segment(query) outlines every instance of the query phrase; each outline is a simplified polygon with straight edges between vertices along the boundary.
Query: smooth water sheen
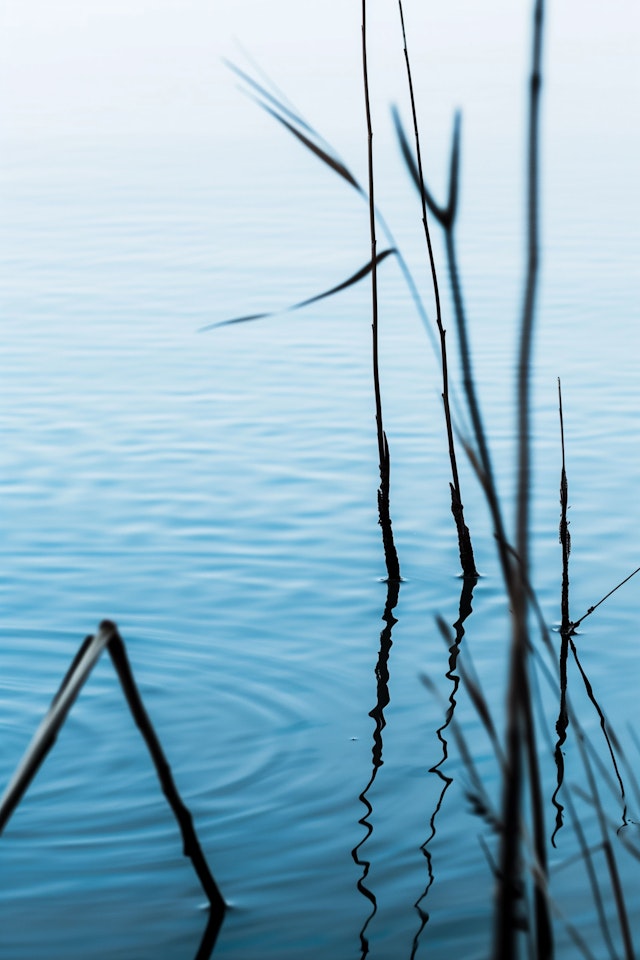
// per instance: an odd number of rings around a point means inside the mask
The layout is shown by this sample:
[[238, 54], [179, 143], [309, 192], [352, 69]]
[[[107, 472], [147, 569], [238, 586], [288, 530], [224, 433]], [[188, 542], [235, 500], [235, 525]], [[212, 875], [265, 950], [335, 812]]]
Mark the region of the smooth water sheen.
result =
[[[228, 909], [214, 953], [216, 960], [394, 960], [412, 957], [486, 957], [491, 947], [493, 878], [479, 835], [496, 856], [495, 835], [477, 811], [472, 781], [450, 729], [445, 774], [453, 780], [434, 820], [443, 782], [431, 769], [443, 756], [438, 734], [452, 689], [447, 649], [434, 619], [457, 620], [461, 584], [451, 515], [438, 364], [396, 265], [387, 260], [379, 275], [383, 408], [392, 461], [391, 511], [403, 576], [390, 636], [384, 624], [387, 589], [376, 505], [378, 476], [370, 350], [370, 284], [275, 319], [197, 332], [217, 320], [288, 305], [340, 282], [368, 260], [367, 206], [327, 169], [261, 116], [252, 140], [246, 130], [201, 129], [176, 139], [158, 129], [133, 135], [17, 136], [6, 142], [1, 230], [0, 535], [0, 788], [8, 781], [82, 638], [106, 617], [118, 622], [141, 692]], [[564, 114], [561, 79], [549, 99], [544, 158], [543, 262], [533, 383], [535, 480], [532, 521], [535, 581], [544, 618], [554, 628], [560, 616], [558, 377], [562, 377], [572, 539], [571, 610], [576, 619], [640, 563], [637, 193], [631, 135], [603, 189], [595, 185], [608, 151], [581, 114]], [[3, 960], [191, 960], [206, 924], [205, 900], [107, 657], [92, 673], [48, 759], [0, 839], [0, 955]], [[509, 523], [514, 482], [513, 374], [522, 269], [522, 129], [507, 125], [494, 154], [471, 116], [459, 237], [478, 383]], [[580, 629], [577, 643], [593, 688], [634, 769], [639, 755], [628, 729], [637, 719], [639, 577], [610, 598]], [[460, 658], [471, 657], [501, 734], [509, 622], [490, 523], [473, 470], [462, 461], [463, 495], [482, 578], [475, 589]], [[432, 311], [417, 207], [395, 148], [380, 91], [380, 206], [398, 234]], [[566, 828], [552, 857], [552, 895], [598, 958], [607, 956], [571, 829]], [[463, 684], [457, 693], [456, 717], [490, 797], [500, 802], [500, 777], [491, 748]], [[615, 836], [622, 809], [600, 776], [635, 937], [640, 942], [637, 864]], [[540, 693], [550, 741], [540, 740], [549, 832], [556, 770], [550, 750], [558, 706], [542, 677]], [[573, 665], [568, 686], [582, 723], [606, 765], [599, 721]], [[580, 170], [560, 133], [573, 115], [580, 144], [594, 146]], [[481, 115], [502, 91], [509, 106], [514, 91], [488, 82], [478, 90]], [[365, 157], [359, 119], [346, 144], [360, 176]], [[572, 730], [565, 746], [568, 783], [582, 777]], [[638, 794], [629, 788], [627, 837], [638, 845]], [[557, 956], [580, 956], [561, 922], [557, 923]], [[579, 816], [591, 838], [598, 837], [593, 809], [582, 801]], [[448, 119], [433, 150], [436, 170], [448, 151]], [[445, 294], [454, 379], [458, 381], [454, 330]]]

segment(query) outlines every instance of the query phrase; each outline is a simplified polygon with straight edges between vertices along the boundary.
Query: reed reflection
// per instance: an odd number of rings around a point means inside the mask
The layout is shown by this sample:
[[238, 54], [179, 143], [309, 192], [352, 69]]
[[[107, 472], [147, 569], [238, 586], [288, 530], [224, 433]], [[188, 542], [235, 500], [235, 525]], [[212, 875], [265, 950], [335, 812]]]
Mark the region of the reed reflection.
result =
[[560, 634], [561, 639], [559, 663], [559, 675], [560, 693], [559, 712], [556, 724], [557, 740], [555, 746], [554, 755], [557, 771], [557, 784], [551, 800], [556, 810], [555, 828], [551, 837], [551, 842], [555, 848], [556, 835], [563, 825], [563, 805], [557, 800], [564, 778], [564, 757], [563, 748], [566, 738], [569, 721], [567, 706], [567, 664], [569, 648], [569, 640], [572, 629], [569, 613], [569, 558], [571, 542], [567, 517], [568, 505], [568, 485], [566, 469], [561, 383], [558, 378], [558, 391], [562, 460], [560, 490], [561, 515], [559, 529], [559, 538], [562, 549], [561, 623]]
[[356, 888], [372, 906], [359, 933], [361, 956], [362, 960], [369, 954], [369, 944], [366, 931], [377, 910], [377, 901], [375, 895], [365, 884], [370, 868], [370, 861], [360, 857], [360, 851], [373, 832], [373, 826], [369, 819], [374, 811], [367, 795], [374, 783], [379, 769], [383, 764], [383, 738], [382, 733], [386, 725], [384, 711], [390, 702], [388, 662], [392, 645], [392, 630], [397, 621], [393, 614], [399, 598], [400, 580], [388, 580], [385, 606], [382, 618], [385, 625], [380, 635], [380, 645], [375, 669], [376, 685], [376, 704], [368, 714], [374, 721], [371, 777], [359, 797], [366, 810], [364, 816], [357, 822], [365, 828], [365, 835], [351, 852], [354, 862], [363, 869]]
[[[458, 619], [453, 623], [454, 637], [449, 647], [448, 669], [445, 675], [451, 686], [444, 722], [436, 731], [436, 735], [441, 745], [442, 750], [440, 760], [429, 769], [429, 773], [436, 775], [442, 783], [442, 789], [429, 820], [429, 834], [420, 849], [426, 860], [428, 877], [426, 886], [414, 905], [420, 919], [420, 925], [412, 944], [411, 956], [412, 960], [416, 955], [422, 933], [429, 919], [429, 913], [422, 907], [434, 882], [434, 877], [431, 853], [429, 847], [436, 834], [436, 821], [448, 789], [453, 781], [442, 769], [448, 757], [448, 743], [444, 735], [453, 719], [456, 705], [456, 698], [461, 678], [456, 672], [461, 644], [465, 634], [464, 624], [472, 612], [473, 591], [478, 578], [463, 577], [459, 603]], [[450, 639], [445, 625], [438, 623], [447, 643]]]
[[[598, 701], [579, 657], [574, 638], [578, 626], [585, 617], [573, 623], [570, 618], [569, 597], [569, 559], [571, 548], [571, 539], [568, 520], [568, 482], [566, 470], [564, 426], [561, 383], [558, 378], [558, 396], [562, 463], [561, 467], [560, 498], [561, 510], [559, 530], [559, 538], [562, 550], [561, 624], [560, 631], [559, 680], [559, 712], [556, 724], [557, 739], [554, 751], [554, 757], [557, 771], [556, 786], [552, 799], [556, 812], [556, 820], [551, 842], [556, 847], [556, 837], [563, 824], [564, 807], [558, 797], [564, 781], [564, 754], [563, 747], [566, 741], [570, 717], [567, 689], [567, 664], [570, 650], [583, 682], [587, 695], [598, 715], [602, 732], [611, 760], [622, 802], [622, 826], [628, 824], [625, 788], [620, 772], [614, 746], [615, 737], [609, 728], [603, 711]], [[579, 738], [585, 736], [578, 724], [577, 733]], [[590, 608], [586, 616], [596, 609], [597, 604]]]

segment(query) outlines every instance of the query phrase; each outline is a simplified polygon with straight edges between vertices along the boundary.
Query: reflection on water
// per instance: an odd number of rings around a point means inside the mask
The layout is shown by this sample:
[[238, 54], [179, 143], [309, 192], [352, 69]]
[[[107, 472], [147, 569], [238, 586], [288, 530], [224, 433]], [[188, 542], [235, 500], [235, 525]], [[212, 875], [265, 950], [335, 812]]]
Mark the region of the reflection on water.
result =
[[371, 865], [369, 861], [361, 858], [361, 850], [373, 832], [373, 824], [370, 819], [373, 814], [373, 808], [367, 796], [375, 781], [379, 769], [383, 764], [383, 742], [382, 733], [386, 724], [384, 712], [390, 701], [388, 664], [392, 643], [393, 626], [398, 622], [392, 614], [398, 603], [400, 585], [400, 581], [389, 579], [387, 583], [387, 595], [382, 619], [385, 625], [380, 635], [380, 645], [375, 670], [377, 685], [376, 705], [368, 714], [374, 721], [371, 774], [367, 784], [359, 795], [359, 800], [366, 808], [366, 813], [358, 822], [367, 829], [365, 835], [352, 850], [352, 856], [356, 864], [362, 867], [362, 874], [357, 883], [358, 890], [371, 903], [371, 910], [359, 934], [362, 960], [369, 954], [369, 946], [366, 931], [377, 910], [377, 902], [374, 894], [365, 884]]
[[[425, 857], [427, 866], [428, 880], [424, 890], [414, 905], [420, 919], [420, 926], [414, 938], [411, 953], [411, 960], [416, 956], [422, 932], [429, 920], [429, 914], [425, 909], [424, 904], [434, 881], [434, 876], [431, 853], [429, 847], [436, 834], [436, 821], [442, 807], [447, 791], [453, 782], [453, 778], [447, 775], [442, 768], [446, 764], [449, 754], [445, 732], [453, 721], [456, 705], [456, 698], [461, 678], [456, 672], [460, 647], [465, 634], [465, 623], [472, 613], [473, 591], [478, 578], [463, 577], [460, 596], [458, 617], [453, 625], [454, 633], [453, 643], [449, 646], [449, 658], [446, 678], [451, 684], [444, 722], [436, 729], [436, 736], [442, 747], [442, 756], [429, 770], [429, 774], [435, 774], [443, 784], [429, 821], [429, 834], [421, 847]], [[443, 636], [448, 643], [448, 632], [442, 623]]]

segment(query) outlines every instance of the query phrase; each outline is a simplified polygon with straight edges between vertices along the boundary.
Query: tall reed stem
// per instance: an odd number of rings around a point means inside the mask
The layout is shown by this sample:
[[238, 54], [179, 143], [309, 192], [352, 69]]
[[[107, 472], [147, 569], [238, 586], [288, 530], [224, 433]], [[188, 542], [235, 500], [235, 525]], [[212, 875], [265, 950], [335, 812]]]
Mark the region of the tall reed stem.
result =
[[500, 856], [500, 881], [497, 904], [494, 957], [498, 960], [511, 960], [516, 955], [516, 902], [521, 883], [520, 823], [522, 810], [522, 788], [524, 773], [524, 753], [527, 757], [535, 852], [541, 877], [536, 871], [534, 893], [536, 952], [538, 960], [551, 957], [553, 948], [544, 884], [546, 880], [547, 864], [543, 810], [528, 670], [529, 635], [528, 631], [529, 527], [531, 468], [530, 439], [530, 393], [531, 361], [539, 260], [539, 186], [538, 182], [539, 128], [543, 15], [543, 0], [536, 0], [534, 10], [532, 65], [529, 91], [527, 177], [527, 264], [521, 326], [516, 396], [517, 404], [518, 466], [516, 518], [516, 562], [512, 584], [512, 630], [507, 707], [507, 761], [503, 797], [503, 831]]
[[389, 580], [401, 580], [400, 567], [393, 536], [389, 505], [390, 483], [390, 459], [387, 438], [383, 426], [379, 368], [378, 303], [376, 240], [376, 215], [374, 194], [373, 135], [370, 104], [367, 58], [366, 0], [362, 0], [362, 56], [363, 78], [368, 144], [368, 188], [370, 235], [371, 240], [372, 316], [372, 336], [373, 370], [380, 479], [378, 494], [379, 523], [381, 527], [387, 572]]
[[451, 496], [451, 509], [456, 525], [461, 566], [464, 576], [477, 579], [478, 575], [469, 530], [465, 523], [454, 438], [449, 398], [449, 379], [446, 340], [446, 332], [443, 324], [438, 280], [427, 217], [427, 206], [424, 182], [420, 141], [412, 74], [407, 43], [402, 0], [399, 0], [399, 12], [402, 32], [404, 52], [413, 123], [416, 155], [422, 210], [422, 217], [436, 307], [436, 322], [439, 334], [443, 389], [442, 394], [452, 479], [450, 484]]

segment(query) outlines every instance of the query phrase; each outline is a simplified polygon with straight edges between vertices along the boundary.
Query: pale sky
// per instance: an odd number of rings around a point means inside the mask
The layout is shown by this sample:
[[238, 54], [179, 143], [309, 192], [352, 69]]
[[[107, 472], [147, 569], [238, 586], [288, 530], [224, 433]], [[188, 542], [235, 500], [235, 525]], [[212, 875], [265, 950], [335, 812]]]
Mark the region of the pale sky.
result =
[[[293, 98], [299, 107], [322, 123], [350, 129], [361, 109], [360, 50], [361, 0], [55, 0], [2, 0], [0, 30], [0, 100], [5, 136], [60, 134], [203, 132], [220, 139], [250, 136], [251, 109], [237, 93], [235, 81], [220, 63], [223, 56], [239, 59], [238, 40]], [[520, 97], [528, 48], [531, 2], [452, 0], [446, 4], [405, 0], [405, 14], [414, 69], [424, 110], [445, 120], [456, 105], [472, 108], [475, 97], [490, 97], [492, 85], [512, 85]], [[559, 110], [590, 98], [593, 112], [610, 118], [612, 96], [623, 120], [632, 125], [637, 104], [640, 54], [640, 17], [636, 0], [611, 0], [606, 5], [567, 0], [547, 4], [546, 80]], [[368, 15], [373, 92], [386, 102], [403, 95], [402, 57], [396, 0], [370, 0]]]

